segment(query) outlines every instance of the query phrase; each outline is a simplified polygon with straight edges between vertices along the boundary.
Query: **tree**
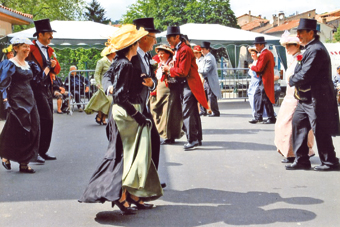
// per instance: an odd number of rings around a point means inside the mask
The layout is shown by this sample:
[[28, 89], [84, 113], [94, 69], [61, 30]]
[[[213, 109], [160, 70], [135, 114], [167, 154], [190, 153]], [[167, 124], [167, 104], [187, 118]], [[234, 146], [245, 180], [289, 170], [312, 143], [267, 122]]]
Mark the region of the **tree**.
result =
[[333, 38], [336, 42], [340, 42], [340, 25], [337, 29], [337, 30], [338, 31], [333, 34]]
[[80, 48], [74, 49], [64, 48], [66, 49], [55, 49], [57, 57], [61, 67], [61, 71], [59, 75], [59, 76], [64, 78], [68, 75], [70, 66], [72, 65], [76, 65], [79, 70], [91, 69], [95, 69], [97, 61], [101, 58], [100, 54], [102, 50], [93, 48], [89, 49]]
[[[36, 20], [48, 18], [52, 21], [55, 20], [77, 20], [82, 18], [84, 8], [86, 4], [84, 0], [51, 0], [47, 1], [43, 0], [0, 0], [2, 5], [15, 10], [25, 13], [33, 15], [33, 19]], [[14, 25], [14, 32], [20, 31], [34, 26], [34, 23], [29, 25]]]
[[130, 6], [127, 12], [123, 17], [121, 22], [126, 23], [132, 23], [133, 19], [144, 17], [154, 17], [155, 27], [161, 30], [166, 30], [167, 26], [173, 25], [177, 26], [189, 23], [215, 23], [232, 27], [238, 27], [236, 18], [233, 11], [230, 8], [229, 0], [183, 0], [179, 1], [167, 0], [136, 0], [138, 1]]
[[87, 20], [101, 23], [106, 24], [110, 23], [110, 19], [107, 19], [105, 16], [105, 9], [101, 7], [100, 3], [97, 2], [97, 0], [92, 0], [92, 1], [89, 5], [85, 7], [87, 11], [84, 15]]

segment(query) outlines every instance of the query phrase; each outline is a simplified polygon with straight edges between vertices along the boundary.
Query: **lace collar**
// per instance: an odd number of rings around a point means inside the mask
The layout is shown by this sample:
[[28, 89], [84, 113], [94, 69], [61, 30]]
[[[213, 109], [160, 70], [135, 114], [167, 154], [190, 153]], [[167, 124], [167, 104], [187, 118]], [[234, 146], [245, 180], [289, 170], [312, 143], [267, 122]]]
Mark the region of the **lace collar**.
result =
[[30, 66], [28, 64], [26, 60], [25, 62], [25, 66], [22, 66], [18, 64], [15, 60], [14, 61], [12, 57], [11, 59], [8, 60], [10, 61], [16, 65], [18, 67], [19, 67], [24, 70], [30, 70]]

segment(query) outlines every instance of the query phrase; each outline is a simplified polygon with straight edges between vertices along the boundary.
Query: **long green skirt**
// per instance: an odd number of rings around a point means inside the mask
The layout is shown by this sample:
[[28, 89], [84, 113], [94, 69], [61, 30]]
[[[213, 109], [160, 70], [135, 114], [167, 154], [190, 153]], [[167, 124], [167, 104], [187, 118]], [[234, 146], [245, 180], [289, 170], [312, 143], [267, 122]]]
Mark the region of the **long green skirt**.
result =
[[[123, 189], [127, 189], [129, 193], [142, 198], [146, 201], [156, 199], [163, 195], [163, 191], [160, 182], [158, 174], [152, 159], [151, 138], [151, 127], [147, 125], [142, 127], [140, 127], [136, 121], [130, 116], [126, 112], [123, 108], [116, 104], [112, 105], [112, 114], [113, 118], [116, 123], [123, 146], [123, 157], [124, 161], [123, 168], [122, 185]], [[133, 105], [137, 109], [135, 110], [141, 111], [140, 104]]]
[[102, 89], [97, 89], [99, 90], [95, 93], [93, 95], [89, 102], [84, 110], [86, 114], [91, 114], [94, 112], [96, 112], [101, 111], [103, 114], [108, 115], [109, 109], [112, 102], [112, 96], [107, 96]]

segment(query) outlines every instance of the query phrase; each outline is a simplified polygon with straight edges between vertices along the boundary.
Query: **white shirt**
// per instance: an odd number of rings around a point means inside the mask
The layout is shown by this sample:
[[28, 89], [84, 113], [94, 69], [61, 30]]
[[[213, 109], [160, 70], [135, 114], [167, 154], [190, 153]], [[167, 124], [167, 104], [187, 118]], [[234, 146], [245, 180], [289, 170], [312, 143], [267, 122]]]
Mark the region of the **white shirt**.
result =
[[150, 74], [150, 69], [149, 62], [146, 62], [145, 57], [146, 53], [139, 47], [138, 47], [137, 51], [140, 55], [143, 63], [146, 70], [146, 72], [149, 76]]
[[[48, 57], [48, 52], [46, 48], [43, 48], [44, 45], [42, 44], [37, 40], [36, 39], [36, 43], [41, 51], [45, 57], [46, 60], [50, 59]], [[44, 46], [47, 47], [49, 46]]]

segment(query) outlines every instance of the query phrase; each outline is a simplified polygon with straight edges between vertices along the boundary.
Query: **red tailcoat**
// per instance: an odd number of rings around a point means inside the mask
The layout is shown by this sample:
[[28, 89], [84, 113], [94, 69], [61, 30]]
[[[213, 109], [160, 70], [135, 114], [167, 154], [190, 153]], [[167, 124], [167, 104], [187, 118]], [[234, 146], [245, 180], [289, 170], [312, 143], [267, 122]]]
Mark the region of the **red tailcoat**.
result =
[[273, 104], [275, 103], [274, 82], [274, 71], [275, 63], [273, 55], [270, 50], [264, 49], [266, 50], [263, 50], [258, 59], [256, 66], [252, 66], [251, 69], [252, 70], [256, 72], [258, 76], [262, 75], [262, 79], [266, 95]]
[[210, 109], [208, 105], [203, 85], [198, 72], [198, 68], [194, 54], [191, 48], [182, 42], [179, 48], [175, 57], [176, 57], [174, 65], [170, 70], [170, 77], [179, 77], [186, 78], [190, 89], [197, 100], [205, 109]]
[[[40, 52], [39, 48], [36, 44], [36, 42], [37, 41], [33, 40], [34, 45], [31, 45], [30, 48], [30, 52], [28, 58], [27, 56], [27, 60], [33, 61], [37, 63], [43, 72], [44, 69], [43, 66], [43, 59]], [[54, 56], [54, 60], [56, 60], [57, 62], [56, 66], [53, 69], [52, 67], [49, 76], [50, 74], [51, 83], [53, 83], [52, 73], [56, 75], [60, 73], [61, 68], [59, 63], [57, 59]], [[54, 50], [50, 47], [48, 45], [48, 54], [50, 58], [53, 54]]]

